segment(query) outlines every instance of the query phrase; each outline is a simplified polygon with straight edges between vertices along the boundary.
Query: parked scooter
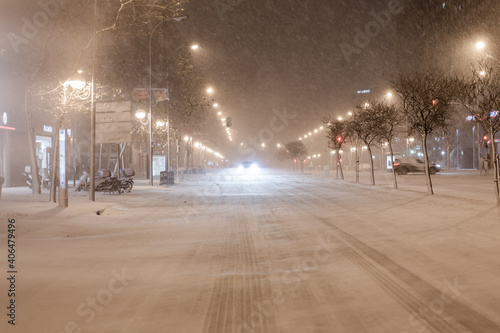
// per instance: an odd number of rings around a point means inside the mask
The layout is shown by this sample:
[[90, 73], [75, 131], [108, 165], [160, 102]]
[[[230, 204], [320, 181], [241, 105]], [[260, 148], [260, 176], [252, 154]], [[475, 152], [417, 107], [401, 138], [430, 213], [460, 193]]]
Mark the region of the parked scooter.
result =
[[50, 169], [44, 168], [43, 167], [40, 171], [41, 184], [43, 188], [50, 189], [52, 180], [51, 177], [49, 170]]
[[[135, 174], [133, 170], [128, 172], [124, 173], [124, 177], [120, 178], [116, 177], [111, 174], [110, 170], [104, 170], [100, 169], [102, 170], [98, 170], [98, 176], [95, 182], [95, 191], [113, 194], [120, 194], [126, 191], [130, 192], [133, 186], [133, 181], [132, 176]], [[84, 173], [80, 179], [76, 190], [79, 191], [83, 190], [88, 191], [90, 188], [90, 177], [84, 170]]]
[[122, 176], [120, 179], [121, 183], [120, 185], [121, 189], [125, 192], [129, 192], [133, 189], [134, 182], [132, 177], [136, 174], [134, 170], [130, 168], [127, 168], [122, 170]]
[[88, 191], [90, 187], [90, 177], [86, 171], [83, 171], [83, 175], [79, 178], [79, 181], [77, 186], [76, 191], [82, 191], [80, 190]]
[[[40, 185], [41, 183], [42, 188], [50, 189], [51, 183], [51, 179], [49, 171], [47, 168], [42, 168], [39, 172], [38, 177]], [[28, 185], [30, 189], [33, 187], [33, 177], [31, 171], [31, 167], [32, 166], [29, 165], [25, 166], [25, 171], [20, 173], [25, 177], [25, 181], [27, 185]]]
[[114, 194], [116, 192], [120, 195], [123, 191], [121, 188], [121, 180], [117, 177], [112, 175], [110, 170], [104, 170], [100, 169], [98, 172], [98, 179], [96, 180], [95, 191], [100, 191], [106, 193]]
[[[21, 174], [25, 177], [25, 181], [27, 185], [28, 185], [30, 189], [33, 187], [33, 179], [31, 171], [31, 166], [27, 165], [29, 166], [25, 166], [24, 172], [21, 172]], [[41, 181], [40, 177], [39, 180]]]

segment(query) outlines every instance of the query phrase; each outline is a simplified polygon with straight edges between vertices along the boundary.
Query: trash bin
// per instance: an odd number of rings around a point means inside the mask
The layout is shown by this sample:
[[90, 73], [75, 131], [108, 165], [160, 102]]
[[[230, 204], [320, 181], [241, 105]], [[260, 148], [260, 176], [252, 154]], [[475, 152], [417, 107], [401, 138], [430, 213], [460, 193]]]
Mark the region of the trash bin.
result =
[[1, 177], [0, 178], [0, 200], [1, 198], [3, 184], [5, 180], [5, 178]]

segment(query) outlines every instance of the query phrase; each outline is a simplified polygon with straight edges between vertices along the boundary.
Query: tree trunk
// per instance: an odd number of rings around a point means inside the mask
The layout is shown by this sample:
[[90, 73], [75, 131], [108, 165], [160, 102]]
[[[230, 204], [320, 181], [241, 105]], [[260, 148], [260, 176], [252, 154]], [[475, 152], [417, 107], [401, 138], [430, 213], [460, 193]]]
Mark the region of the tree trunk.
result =
[[[339, 166], [338, 159], [337, 157], [336, 168], [336, 178], [338, 181], [339, 177]], [[336, 152], [338, 158], [338, 149]]]
[[397, 177], [396, 174], [395, 169], [393, 164], [394, 162], [394, 156], [393, 149], [392, 145], [390, 141], [388, 141], [389, 143], [390, 154], [391, 160], [392, 171], [394, 183], [394, 188], [397, 189], [398, 189]]
[[499, 184], [500, 173], [498, 162], [499, 164], [494, 136], [495, 134], [492, 126], [490, 123], [490, 129], [489, 127], [490, 132], [491, 142], [491, 154], [490, 159], [492, 159], [494, 166], [494, 188], [496, 199], [497, 206], [498, 205], [500, 205]]
[[427, 148], [427, 134], [423, 134], [422, 137], [423, 150], [424, 154], [425, 172], [426, 180], [428, 191], [432, 196], [433, 194], [433, 190], [431, 177], [429, 168], [429, 164]]
[[359, 161], [360, 163], [359, 159], [358, 150], [356, 146], [356, 151], [355, 156], [356, 160], [355, 165], [356, 179], [356, 183], [359, 183]]
[[55, 132], [54, 139], [52, 162], [52, 174], [50, 194], [49, 198], [49, 202], [57, 203], [57, 194], [56, 188], [58, 187], [59, 161], [59, 129], [61, 128], [64, 116], [61, 114], [58, 119]]
[[343, 180], [344, 180], [344, 176], [341, 162], [341, 158], [340, 149], [337, 153], [337, 158], [338, 168], [340, 172], [340, 179]]
[[366, 143], [368, 149], [370, 160], [370, 169], [371, 173], [370, 175], [371, 181], [371, 185], [375, 185], [374, 168], [373, 156], [372, 153], [370, 145]]
[[36, 138], [34, 134], [33, 126], [32, 122], [31, 101], [31, 96], [29, 95], [28, 88], [26, 88], [25, 93], [25, 108], [27, 124], [28, 140], [29, 145], [30, 161], [31, 170], [32, 178], [32, 194], [41, 194], [41, 185], [38, 176], [39, 172], [36, 153]]

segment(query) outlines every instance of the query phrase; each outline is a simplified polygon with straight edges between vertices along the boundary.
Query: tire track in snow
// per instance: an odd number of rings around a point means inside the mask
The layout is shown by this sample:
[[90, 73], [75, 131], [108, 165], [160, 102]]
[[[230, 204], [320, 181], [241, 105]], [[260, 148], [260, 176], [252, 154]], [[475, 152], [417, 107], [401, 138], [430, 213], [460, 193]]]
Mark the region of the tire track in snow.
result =
[[437, 314], [432, 311], [419, 311], [426, 308], [436, 300], [442, 299], [443, 292], [418, 276], [348, 233], [345, 232], [326, 219], [316, 217], [318, 221], [332, 230], [331, 234], [338, 242], [341, 251], [349, 258], [365, 270], [392, 296], [409, 311], [413, 311], [414, 314], [420, 313], [420, 318], [426, 322], [433, 332], [500, 332], [500, 326], [456, 299], [446, 305], [439, 311], [443, 314]]
[[[381, 253], [335, 225], [329, 219], [314, 215], [315, 220], [328, 230], [329, 234], [336, 239], [341, 252], [354, 263], [365, 270], [382, 288], [411, 314], [418, 318], [421, 326], [414, 325], [418, 328], [426, 327], [437, 333], [479, 332], [483, 333], [492, 332], [500, 332], [500, 326], [464, 303], [456, 299], [445, 305], [440, 314], [432, 313], [432, 311], [420, 311], [428, 308], [433, 301], [442, 299], [442, 291]], [[296, 189], [303, 194], [296, 196], [299, 200], [316, 207], [318, 212], [327, 207], [342, 211], [358, 220], [361, 216], [327, 199], [299, 188]], [[315, 186], [329, 187], [329, 185], [318, 181]], [[312, 200], [305, 197], [313, 198]]]
[[267, 333], [269, 319], [254, 310], [254, 306], [263, 300], [261, 279], [263, 275], [259, 267], [247, 219], [242, 209], [244, 205], [243, 197], [239, 196], [242, 192], [240, 188], [231, 188], [233, 193], [229, 193], [228, 202], [229, 211], [226, 222], [227, 230], [225, 240], [222, 266], [214, 283], [210, 303], [206, 313], [203, 333], [238, 332], [250, 331], [258, 333]]
[[[275, 322], [279, 322], [279, 309], [278, 305], [282, 304], [285, 308], [296, 305], [300, 308], [304, 304], [308, 305], [306, 310], [309, 315], [301, 317], [299, 326], [285, 317], [285, 326], [280, 328], [282, 333], [292, 328], [296, 331], [309, 330], [314, 326], [314, 332], [324, 332], [339, 333], [344, 332], [347, 328], [354, 332], [363, 332], [367, 330], [366, 319], [353, 311], [348, 311], [337, 307], [335, 312], [325, 313], [324, 306], [325, 292], [329, 298], [341, 303], [348, 302], [340, 288], [328, 283], [320, 286], [313, 283], [309, 277], [309, 272], [301, 271], [304, 263], [311, 259], [310, 255], [295, 257], [286, 264], [280, 263], [276, 264], [273, 257], [277, 253], [279, 257], [283, 255], [278, 243], [291, 243], [300, 241], [300, 234], [303, 230], [303, 224], [297, 222], [304, 214], [294, 201], [295, 196], [290, 196], [290, 192], [283, 189], [283, 183], [267, 182], [258, 184], [259, 188], [255, 185], [251, 193], [263, 193], [264, 196], [247, 196], [248, 209], [254, 214], [257, 225], [256, 230], [262, 241], [276, 243], [278, 247], [273, 247], [267, 258], [269, 270], [283, 272], [278, 279], [275, 288], [280, 296], [276, 309]], [[275, 232], [280, 236], [272, 236]], [[289, 209], [282, 209], [286, 205]], [[259, 228], [268, 228], [263, 231]], [[275, 226], [269, 229], [269, 225]]]

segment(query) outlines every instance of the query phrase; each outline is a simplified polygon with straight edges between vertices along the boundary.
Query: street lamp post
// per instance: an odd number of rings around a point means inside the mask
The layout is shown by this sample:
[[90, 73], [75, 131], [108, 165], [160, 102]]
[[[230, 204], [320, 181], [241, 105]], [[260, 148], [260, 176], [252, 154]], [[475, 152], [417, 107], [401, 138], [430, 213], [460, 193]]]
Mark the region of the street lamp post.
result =
[[97, 0], [93, 0], [93, 29], [92, 52], [92, 68], [91, 91], [91, 102], [90, 106], [91, 120], [91, 135], [90, 142], [91, 140], [90, 153], [90, 179], [89, 200], [95, 201], [95, 156], [96, 134], [96, 121], [95, 98], [95, 78], [96, 60], [95, 62], [96, 54], [96, 40], [97, 36], [96, 31], [96, 25], [97, 21], [96, 17], [97, 9]]
[[[59, 166], [53, 165], [53, 169], [54, 175], [57, 168], [59, 171], [59, 198], [58, 202], [60, 207], [68, 207], [68, 178], [69, 164], [68, 160], [67, 129], [63, 129], [59, 128], [58, 139], [57, 137], [59, 151], [57, 152], [58, 156], [58, 160]], [[63, 102], [65, 109], [67, 106], [67, 91], [69, 86], [75, 90], [79, 90], [84, 88], [85, 82], [81, 80], [74, 78], [63, 83], [63, 89]], [[81, 73], [79, 70], [79, 74]]]
[[149, 185], [153, 187], [153, 168], [152, 161], [153, 163], [152, 127], [152, 64], [152, 55], [151, 51], [152, 47], [152, 38], [156, 30], [162, 23], [173, 20], [177, 21], [181, 21], [187, 19], [187, 16], [165, 19], [159, 22], [153, 29], [150, 35], [149, 44], [149, 102], [148, 125], [148, 157]]

